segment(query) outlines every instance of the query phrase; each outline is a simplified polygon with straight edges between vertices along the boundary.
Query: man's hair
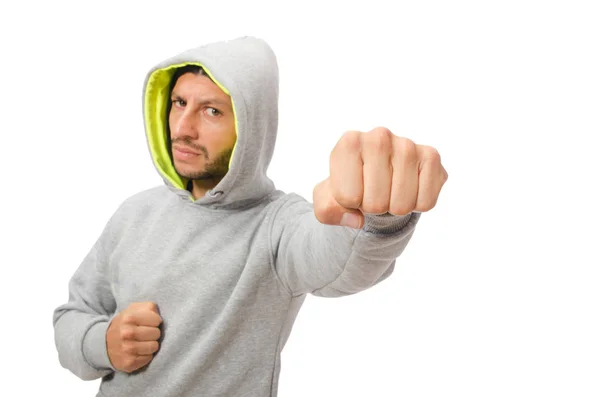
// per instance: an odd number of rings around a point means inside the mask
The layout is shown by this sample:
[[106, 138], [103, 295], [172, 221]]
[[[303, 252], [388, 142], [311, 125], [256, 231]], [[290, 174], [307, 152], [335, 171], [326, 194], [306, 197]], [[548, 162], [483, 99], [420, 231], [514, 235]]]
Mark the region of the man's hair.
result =
[[169, 91], [169, 95], [171, 93], [178, 79], [183, 75], [187, 73], [192, 73], [196, 75], [203, 75], [209, 77], [205, 70], [201, 67], [197, 65], [187, 65], [182, 67], [177, 68], [171, 79]]

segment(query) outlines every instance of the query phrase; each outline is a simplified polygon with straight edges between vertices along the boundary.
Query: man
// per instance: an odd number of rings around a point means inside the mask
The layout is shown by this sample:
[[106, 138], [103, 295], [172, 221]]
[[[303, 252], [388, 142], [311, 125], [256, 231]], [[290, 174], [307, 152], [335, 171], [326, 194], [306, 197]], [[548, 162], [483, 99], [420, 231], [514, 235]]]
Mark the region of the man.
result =
[[397, 258], [409, 242], [421, 213], [433, 208], [447, 176], [436, 150], [397, 136], [384, 128], [344, 134], [331, 153], [330, 176], [315, 187], [312, 204], [300, 196], [277, 191], [266, 173], [273, 151], [277, 131], [278, 70], [275, 56], [266, 42], [250, 36], [208, 44], [172, 57], [153, 68], [145, 79], [143, 108], [148, 146], [153, 162], [165, 184], [128, 197], [117, 210], [69, 282], [69, 301], [56, 309], [53, 318], [56, 346], [61, 364], [83, 380], [102, 379], [98, 396], [276, 396], [280, 366], [280, 355], [305, 296], [341, 297], [370, 288], [390, 276]]

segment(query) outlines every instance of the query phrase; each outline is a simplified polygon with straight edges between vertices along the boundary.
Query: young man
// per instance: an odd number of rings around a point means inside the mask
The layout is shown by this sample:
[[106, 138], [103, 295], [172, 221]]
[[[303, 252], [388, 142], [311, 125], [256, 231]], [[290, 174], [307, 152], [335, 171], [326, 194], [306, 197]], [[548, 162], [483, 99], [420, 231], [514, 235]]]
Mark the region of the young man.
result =
[[266, 173], [275, 146], [278, 118], [278, 70], [275, 55], [265, 42], [251, 36], [190, 49], [155, 66], [146, 76], [143, 103], [147, 144], [154, 164], [165, 184], [128, 197], [119, 207], [69, 282], [69, 300], [54, 311], [55, 342], [61, 364], [83, 380], [102, 379], [98, 396], [276, 396], [282, 351], [306, 294], [336, 298], [364, 290], [386, 279], [412, 236], [421, 213], [433, 208], [447, 176], [435, 148], [417, 145], [380, 127], [368, 132], [347, 132], [331, 152], [330, 177], [315, 186], [312, 204], [300, 196], [277, 191]]

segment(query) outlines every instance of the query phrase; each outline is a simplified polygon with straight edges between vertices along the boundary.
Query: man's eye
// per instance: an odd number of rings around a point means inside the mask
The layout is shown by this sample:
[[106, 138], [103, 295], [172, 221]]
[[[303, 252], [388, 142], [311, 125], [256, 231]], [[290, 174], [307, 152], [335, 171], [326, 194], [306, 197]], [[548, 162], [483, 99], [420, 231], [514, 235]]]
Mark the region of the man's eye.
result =
[[180, 107], [186, 106], [185, 105], [185, 101], [178, 99], [174, 99], [176, 100], [172, 100], [173, 105]]
[[209, 114], [212, 116], [217, 116], [221, 114], [221, 113], [218, 109], [212, 108], [208, 108]]

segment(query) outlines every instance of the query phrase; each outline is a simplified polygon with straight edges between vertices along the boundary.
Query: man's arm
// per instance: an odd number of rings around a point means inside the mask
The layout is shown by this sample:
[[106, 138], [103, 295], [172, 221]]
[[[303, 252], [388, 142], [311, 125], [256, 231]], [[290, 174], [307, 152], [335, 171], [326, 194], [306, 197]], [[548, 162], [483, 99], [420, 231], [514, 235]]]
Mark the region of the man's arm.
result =
[[107, 258], [105, 254], [104, 244], [107, 232], [107, 227], [75, 272], [68, 284], [69, 296], [68, 302], [56, 308], [53, 314], [53, 320], [55, 343], [61, 365], [83, 380], [92, 380], [100, 378], [114, 371], [107, 354], [106, 343], [106, 332], [110, 321], [116, 309], [116, 304], [112, 294], [107, 274]]
[[294, 295], [309, 292], [322, 296], [340, 296], [358, 292], [372, 286], [387, 277], [393, 270], [397, 257], [402, 253], [413, 234], [421, 213], [435, 207], [441, 189], [448, 177], [436, 148], [416, 144], [411, 140], [394, 135], [387, 128], [376, 128], [366, 133], [351, 131], [343, 135], [331, 152], [329, 177], [317, 185], [313, 191], [314, 207], [300, 199], [294, 198], [283, 203], [272, 219], [272, 247], [274, 254], [274, 269], [285, 286]]
[[284, 203], [278, 210], [273, 219], [271, 241], [274, 254], [274, 270], [284, 285], [293, 296], [305, 293], [326, 297], [338, 297], [356, 293], [371, 287], [385, 279], [392, 273], [397, 259], [404, 250], [411, 238], [421, 214], [417, 212], [402, 216], [386, 215], [365, 215], [362, 229], [322, 224], [316, 217], [312, 204], [297, 195]]

